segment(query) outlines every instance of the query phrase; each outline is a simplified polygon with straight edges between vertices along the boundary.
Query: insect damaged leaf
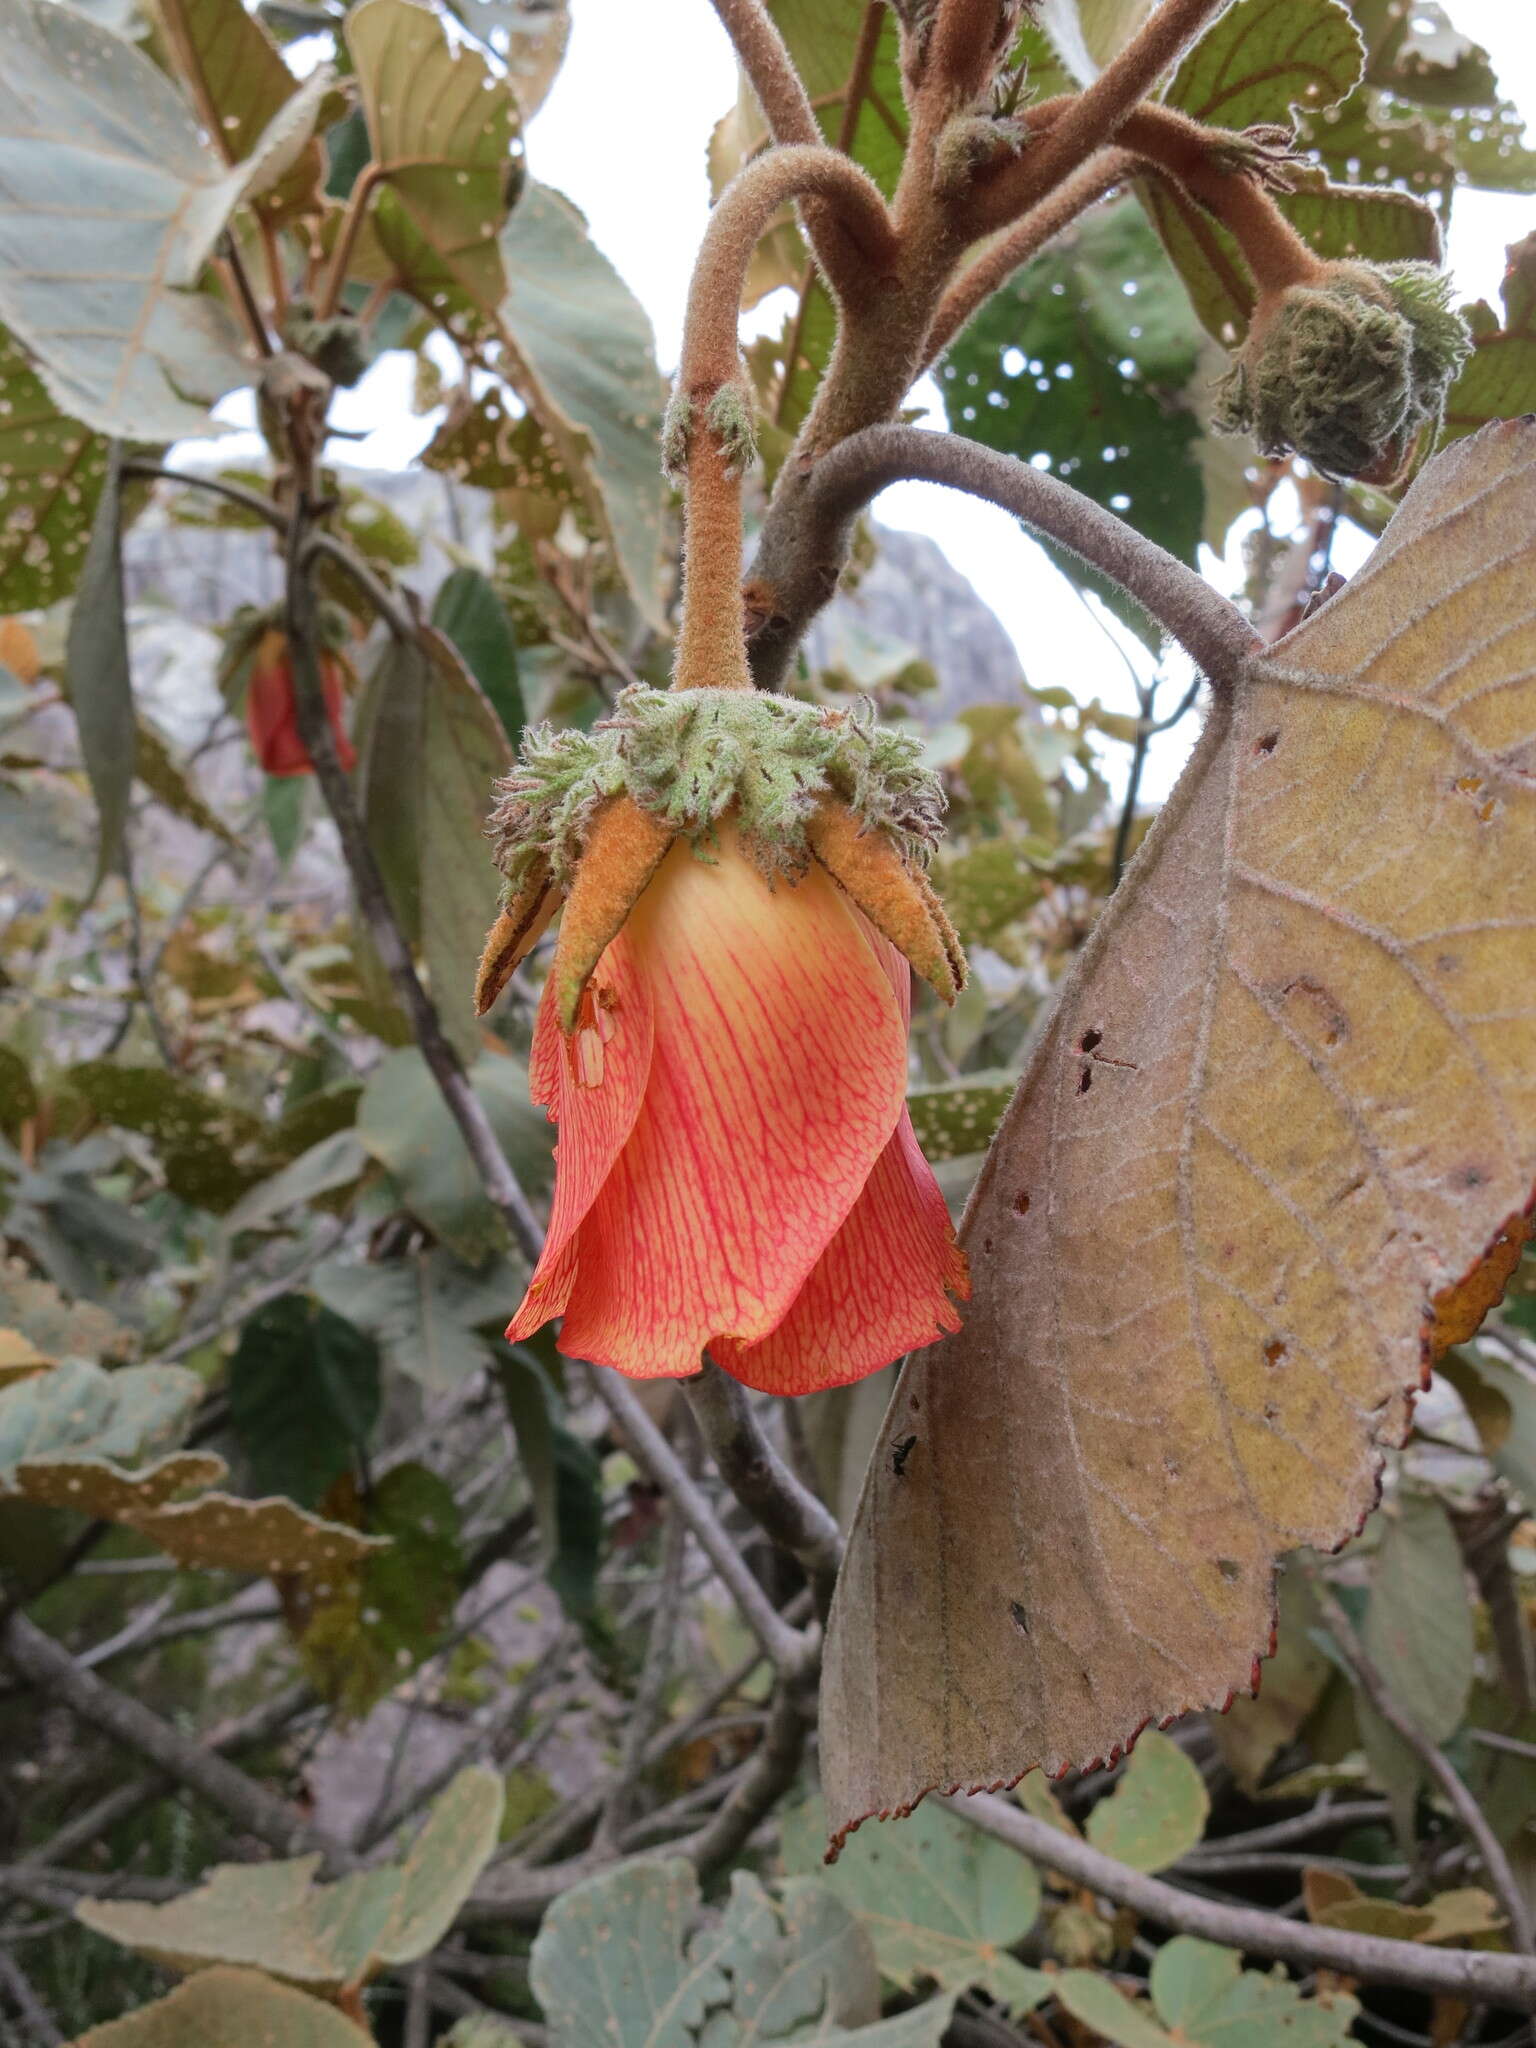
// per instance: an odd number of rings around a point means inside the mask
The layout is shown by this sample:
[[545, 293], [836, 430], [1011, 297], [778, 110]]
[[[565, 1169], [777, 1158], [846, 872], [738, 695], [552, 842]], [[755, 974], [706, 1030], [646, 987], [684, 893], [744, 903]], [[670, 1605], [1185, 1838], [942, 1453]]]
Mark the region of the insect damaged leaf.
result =
[[[835, 1835], [871, 1814], [905, 1811], [931, 1787], [980, 1787], [1119, 1754], [1142, 1726], [1250, 1690], [1273, 1643], [1275, 1558], [1286, 1549], [1337, 1547], [1375, 1504], [1382, 1446], [1399, 1440], [1433, 1354], [1438, 1310], [1487, 1296], [1479, 1278], [1523, 1232], [1536, 1172], [1536, 925], [1527, 890], [1536, 851], [1536, 625], [1528, 563], [1536, 537], [1536, 424], [1510, 420], [1457, 444], [1425, 469], [1363, 572], [1219, 696], [1197, 751], [1072, 975], [1001, 1128], [967, 1224], [975, 1294], [963, 1329], [907, 1366], [873, 1457], [831, 1619], [823, 1689], [823, 1774]], [[911, 1436], [917, 1447], [897, 1473], [891, 1448]]]

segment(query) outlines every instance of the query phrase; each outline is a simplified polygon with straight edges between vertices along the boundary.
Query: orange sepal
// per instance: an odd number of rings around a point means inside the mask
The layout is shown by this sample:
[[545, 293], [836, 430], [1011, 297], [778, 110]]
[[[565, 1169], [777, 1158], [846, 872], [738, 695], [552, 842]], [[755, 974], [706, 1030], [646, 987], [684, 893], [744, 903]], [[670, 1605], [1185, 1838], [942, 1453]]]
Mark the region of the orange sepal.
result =
[[548, 863], [540, 861], [520, 890], [501, 912], [487, 936], [475, 979], [474, 998], [476, 1016], [485, 1015], [552, 919], [560, 903], [559, 891], [552, 885]]
[[953, 1003], [966, 979], [963, 952], [936, 895], [921, 874], [906, 863], [889, 835], [878, 829], [864, 829], [846, 804], [834, 798], [824, 799], [807, 825], [807, 838], [818, 859], [881, 933], [897, 948], [946, 1003]]
[[560, 1026], [568, 1035], [575, 1029], [582, 995], [604, 950], [617, 935], [674, 841], [674, 831], [623, 794], [607, 801], [593, 819], [564, 910], [550, 978], [555, 988]]

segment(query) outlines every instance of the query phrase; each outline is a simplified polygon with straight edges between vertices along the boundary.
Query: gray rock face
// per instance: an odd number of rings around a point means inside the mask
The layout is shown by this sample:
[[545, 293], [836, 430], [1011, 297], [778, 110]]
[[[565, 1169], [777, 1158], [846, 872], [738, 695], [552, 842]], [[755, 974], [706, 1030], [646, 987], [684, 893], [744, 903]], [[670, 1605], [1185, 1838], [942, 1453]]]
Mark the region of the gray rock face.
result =
[[[813, 668], [870, 661], [876, 647], [929, 663], [939, 679], [939, 692], [924, 701], [924, 710], [938, 720], [972, 704], [1014, 697], [1023, 681], [1019, 657], [1006, 630], [936, 543], [926, 536], [876, 524], [874, 564], [839, 594], [812, 627], [805, 652]], [[282, 563], [272, 536], [261, 530], [182, 527], [152, 509], [127, 535], [125, 563], [130, 602], [162, 604], [180, 618], [203, 627], [221, 624], [239, 604], [271, 605], [281, 596]], [[428, 604], [453, 563], [442, 542], [488, 564], [495, 543], [488, 496], [425, 471], [339, 471], [342, 480], [379, 498], [422, 539], [422, 559], [403, 576]]]

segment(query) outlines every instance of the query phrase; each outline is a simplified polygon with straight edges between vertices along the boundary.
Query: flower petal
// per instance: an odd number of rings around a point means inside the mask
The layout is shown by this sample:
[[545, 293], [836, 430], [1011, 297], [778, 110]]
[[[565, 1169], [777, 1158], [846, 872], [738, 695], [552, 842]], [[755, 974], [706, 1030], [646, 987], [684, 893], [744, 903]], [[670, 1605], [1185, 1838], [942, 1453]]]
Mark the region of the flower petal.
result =
[[530, 1091], [534, 1101], [546, 1103], [561, 1132], [555, 1149], [556, 1189], [545, 1245], [525, 1297], [508, 1328], [507, 1337], [516, 1342], [562, 1311], [577, 1267], [575, 1236], [629, 1137], [641, 1105], [652, 1060], [653, 1023], [650, 990], [627, 935], [621, 932], [605, 951], [584, 996], [574, 1035], [568, 1041], [560, 1030], [555, 976], [547, 978], [536, 1022], [530, 1062]]
[[902, 1112], [906, 1080], [905, 1017], [869, 930], [818, 867], [796, 885], [772, 887], [737, 851], [735, 833], [724, 829], [717, 861], [703, 862], [681, 845], [671, 851], [626, 928], [651, 982], [656, 1037], [646, 1097], [632, 1134], [581, 1227], [578, 1272], [560, 1342], [561, 1350], [643, 1377], [691, 1374], [704, 1348], [721, 1335], [752, 1341], [767, 1335], [782, 1318], [870, 1175]]
[[904, 1109], [897, 1127], [854, 1206], [776, 1330], [754, 1345], [721, 1339], [711, 1348], [718, 1363], [746, 1385], [775, 1394], [805, 1394], [860, 1379], [959, 1326], [960, 1319], [948, 1296], [970, 1296], [965, 1254], [959, 1249], [944, 1200]]

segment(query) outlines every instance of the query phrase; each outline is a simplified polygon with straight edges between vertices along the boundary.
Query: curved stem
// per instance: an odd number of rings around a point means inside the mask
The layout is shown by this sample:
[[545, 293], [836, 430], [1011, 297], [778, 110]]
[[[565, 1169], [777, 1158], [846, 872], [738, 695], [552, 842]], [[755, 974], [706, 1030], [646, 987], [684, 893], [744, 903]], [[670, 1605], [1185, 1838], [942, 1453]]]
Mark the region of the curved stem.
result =
[[901, 426], [868, 427], [840, 444], [817, 463], [809, 489], [819, 519], [834, 532], [881, 488], [900, 480], [924, 480], [963, 490], [994, 503], [1109, 576], [1186, 648], [1216, 688], [1230, 688], [1247, 658], [1263, 644], [1247, 619], [1195, 572], [1072, 487], [1030, 465], [957, 436]]
[[760, 0], [713, 0], [714, 8], [731, 41], [742, 68], [761, 107], [773, 139], [778, 144], [813, 143], [821, 140], [812, 105], [778, 28]]
[[[874, 183], [848, 157], [822, 146], [799, 145], [772, 151], [740, 173], [717, 202], [699, 252], [690, 288], [677, 391], [688, 417], [683, 601], [673, 687], [750, 688], [741, 593], [742, 527], [740, 470], [749, 433], [743, 416], [733, 445], [714, 410], [718, 395], [739, 381], [739, 313], [750, 256], [765, 228], [786, 201], [813, 195], [829, 203], [861, 255], [861, 265], [872, 277], [894, 260], [895, 240], [883, 199]], [[750, 400], [743, 394], [737, 408], [744, 414]]]
[[1090, 158], [989, 246], [960, 274], [941, 299], [926, 344], [923, 370], [929, 369], [979, 309], [1010, 277], [1082, 214], [1128, 178], [1136, 169], [1136, 157], [1122, 149], [1109, 149]]
[[728, 186], [715, 205], [695, 263], [688, 299], [679, 383], [691, 398], [707, 397], [737, 373], [738, 325], [748, 266], [758, 240], [781, 207], [791, 200], [815, 197], [828, 202], [876, 275], [892, 266], [896, 253], [894, 232], [879, 188], [850, 158], [820, 143], [775, 149], [746, 167]]

